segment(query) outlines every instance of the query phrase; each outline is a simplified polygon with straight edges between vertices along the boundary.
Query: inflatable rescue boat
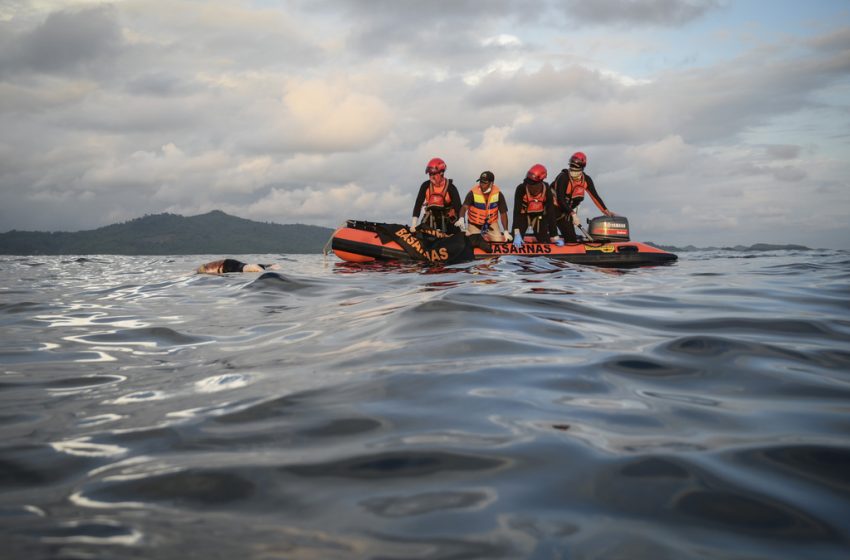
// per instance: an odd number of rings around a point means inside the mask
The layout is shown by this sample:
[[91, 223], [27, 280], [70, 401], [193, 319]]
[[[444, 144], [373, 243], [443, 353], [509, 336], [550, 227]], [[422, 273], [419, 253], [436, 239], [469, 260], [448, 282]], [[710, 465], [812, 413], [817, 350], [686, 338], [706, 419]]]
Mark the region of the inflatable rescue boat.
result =
[[677, 255], [644, 243], [629, 241], [628, 219], [621, 217], [600, 217], [588, 221], [589, 229], [578, 243], [569, 243], [559, 246], [554, 243], [538, 243], [533, 236], [525, 235], [523, 246], [517, 247], [508, 242], [500, 243], [483, 242], [479, 236], [467, 236], [463, 233], [448, 234], [420, 228], [413, 232], [403, 225], [350, 220], [332, 235], [331, 248], [338, 258], [348, 262], [363, 263], [378, 261], [422, 261], [437, 264], [444, 264], [509, 255], [558, 259], [573, 263], [607, 267], [634, 267], [667, 264], [677, 260]]

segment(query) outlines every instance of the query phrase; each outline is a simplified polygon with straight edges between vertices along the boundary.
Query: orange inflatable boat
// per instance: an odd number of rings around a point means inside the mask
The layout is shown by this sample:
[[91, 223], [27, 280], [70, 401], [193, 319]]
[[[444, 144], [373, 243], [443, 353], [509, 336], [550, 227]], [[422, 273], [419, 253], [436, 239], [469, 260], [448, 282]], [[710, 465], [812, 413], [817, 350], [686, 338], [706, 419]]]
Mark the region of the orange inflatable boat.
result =
[[[526, 236], [522, 247], [517, 247], [510, 243], [482, 243], [475, 247], [464, 234], [447, 235], [435, 240], [419, 231], [414, 234], [402, 225], [349, 220], [345, 226], [335, 231], [332, 238], [331, 247], [336, 256], [347, 262], [364, 263], [378, 261], [422, 261], [436, 263], [448, 263], [481, 258], [492, 258], [507, 255], [530, 257], [542, 257], [564, 260], [572, 263], [610, 267], [627, 267], [648, 266], [672, 263], [677, 260], [677, 255], [644, 243], [628, 241], [612, 241], [599, 234], [591, 240], [559, 246], [553, 243], [539, 243], [531, 236]], [[625, 237], [628, 237], [626, 221]], [[619, 236], [624, 237], [621, 230]]]

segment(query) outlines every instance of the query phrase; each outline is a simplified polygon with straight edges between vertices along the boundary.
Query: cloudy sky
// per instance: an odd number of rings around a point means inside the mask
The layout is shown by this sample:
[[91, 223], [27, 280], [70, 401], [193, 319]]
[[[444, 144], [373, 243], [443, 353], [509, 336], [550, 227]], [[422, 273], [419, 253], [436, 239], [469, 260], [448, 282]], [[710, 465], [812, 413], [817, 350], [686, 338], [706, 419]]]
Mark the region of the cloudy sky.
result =
[[[194, 215], [216, 209], [253, 220], [337, 226], [347, 218], [408, 222], [427, 159], [440, 156], [463, 194], [485, 168], [511, 193], [532, 163], [544, 163], [553, 178], [576, 149], [588, 153], [588, 170], [609, 208], [630, 218], [634, 239], [700, 246], [760, 242], [799, 243], [846, 249], [850, 235], [850, 2], [831, 0], [360, 0], [200, 1], [170, 0], [1, 0], [0, 5], [0, 230], [81, 230], [161, 212]], [[597, 213], [589, 201], [581, 209], [585, 218]]]

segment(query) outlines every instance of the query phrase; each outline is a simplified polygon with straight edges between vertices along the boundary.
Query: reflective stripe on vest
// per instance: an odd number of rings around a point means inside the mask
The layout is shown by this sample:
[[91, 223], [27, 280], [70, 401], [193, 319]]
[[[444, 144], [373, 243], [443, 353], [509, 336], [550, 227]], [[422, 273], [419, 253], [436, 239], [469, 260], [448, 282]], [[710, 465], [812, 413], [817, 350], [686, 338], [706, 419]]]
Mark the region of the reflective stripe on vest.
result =
[[468, 209], [468, 217], [469, 223], [477, 226], [481, 226], [485, 224], [495, 224], [499, 211], [499, 203], [500, 191], [498, 185], [492, 184], [490, 193], [486, 195], [482, 192], [480, 185], [475, 187], [471, 191], [473, 195], [473, 203]]

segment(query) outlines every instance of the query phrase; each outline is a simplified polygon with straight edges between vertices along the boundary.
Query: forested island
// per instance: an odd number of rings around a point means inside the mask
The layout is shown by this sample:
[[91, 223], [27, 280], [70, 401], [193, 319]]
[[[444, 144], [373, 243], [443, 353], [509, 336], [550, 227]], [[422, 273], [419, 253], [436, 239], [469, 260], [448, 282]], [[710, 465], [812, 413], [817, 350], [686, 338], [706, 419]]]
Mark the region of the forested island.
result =
[[174, 255], [197, 254], [228, 255], [277, 253], [300, 254], [321, 252], [333, 232], [330, 228], [299, 224], [286, 225], [248, 220], [216, 210], [205, 214], [187, 217], [168, 213], [149, 215], [121, 223], [86, 231], [68, 232], [11, 231], [0, 234], [0, 254], [29, 255], [101, 254], [134, 255]]

